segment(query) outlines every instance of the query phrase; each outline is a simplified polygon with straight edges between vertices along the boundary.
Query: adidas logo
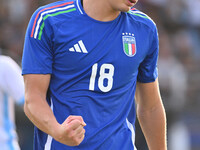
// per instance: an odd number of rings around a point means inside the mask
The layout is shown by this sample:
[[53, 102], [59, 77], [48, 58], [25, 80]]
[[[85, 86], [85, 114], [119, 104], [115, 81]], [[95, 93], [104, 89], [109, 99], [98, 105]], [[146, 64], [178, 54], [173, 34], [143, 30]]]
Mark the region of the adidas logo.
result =
[[75, 52], [84, 53], [88, 53], [88, 52], [82, 40], [78, 41], [78, 44], [76, 44], [71, 48], [68, 50], [71, 52]]

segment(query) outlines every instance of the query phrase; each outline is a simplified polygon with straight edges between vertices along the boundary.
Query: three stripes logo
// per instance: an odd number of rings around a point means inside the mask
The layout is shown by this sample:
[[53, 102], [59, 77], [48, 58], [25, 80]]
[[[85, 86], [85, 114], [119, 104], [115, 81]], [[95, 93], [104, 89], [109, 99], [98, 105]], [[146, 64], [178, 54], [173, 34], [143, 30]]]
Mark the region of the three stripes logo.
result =
[[69, 49], [70, 52], [74, 52], [83, 53], [88, 53], [88, 52], [82, 40], [78, 41], [78, 43], [74, 45], [74, 46]]
[[136, 52], [136, 41], [134, 35], [135, 34], [127, 33], [122, 33], [123, 37], [122, 35], [123, 47], [124, 52], [127, 56], [131, 57], [135, 56]]

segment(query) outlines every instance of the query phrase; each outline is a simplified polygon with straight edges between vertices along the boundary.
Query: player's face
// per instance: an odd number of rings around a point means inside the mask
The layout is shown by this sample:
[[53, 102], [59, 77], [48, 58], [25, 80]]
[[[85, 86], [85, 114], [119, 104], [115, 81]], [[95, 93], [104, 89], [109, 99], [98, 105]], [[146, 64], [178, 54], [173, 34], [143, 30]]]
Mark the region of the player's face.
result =
[[111, 7], [115, 10], [125, 12], [129, 11], [130, 8], [134, 6], [137, 2], [139, 0], [108, 0], [108, 2], [109, 2]]

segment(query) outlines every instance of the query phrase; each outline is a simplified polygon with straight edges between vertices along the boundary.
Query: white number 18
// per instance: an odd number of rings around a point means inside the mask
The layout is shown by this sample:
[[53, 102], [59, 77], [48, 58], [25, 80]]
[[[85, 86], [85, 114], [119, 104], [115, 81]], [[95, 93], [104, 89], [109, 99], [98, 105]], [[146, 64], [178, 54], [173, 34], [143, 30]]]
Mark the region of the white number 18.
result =
[[[98, 85], [99, 89], [103, 92], [108, 92], [112, 89], [113, 83], [114, 67], [112, 64], [103, 64], [100, 68], [100, 76], [98, 80]], [[98, 65], [96, 62], [92, 67], [92, 71], [90, 79], [89, 88], [89, 90], [94, 91], [95, 83], [96, 76], [97, 72]], [[104, 83], [103, 85], [105, 79], [109, 80], [108, 81], [106, 86], [104, 86]], [[108, 72], [106, 72], [106, 69], [108, 69]]]

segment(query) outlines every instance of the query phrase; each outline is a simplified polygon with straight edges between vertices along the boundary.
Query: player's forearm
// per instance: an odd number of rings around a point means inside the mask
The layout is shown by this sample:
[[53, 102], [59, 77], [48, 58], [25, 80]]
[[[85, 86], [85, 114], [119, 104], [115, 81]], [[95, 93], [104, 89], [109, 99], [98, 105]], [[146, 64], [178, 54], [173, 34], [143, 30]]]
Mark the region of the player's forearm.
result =
[[149, 148], [149, 150], [167, 150], [166, 137], [166, 117], [164, 108], [162, 104], [160, 103], [159, 102], [156, 106], [149, 110], [145, 110], [144, 108], [140, 107], [138, 107], [138, 119], [139, 121], [143, 132]]
[[39, 129], [52, 136], [54, 136], [54, 133], [56, 133], [56, 129], [59, 125], [55, 118], [51, 109], [47, 103], [45, 99], [44, 101], [40, 96], [26, 96], [25, 98], [24, 111], [27, 117], [31, 120], [33, 124], [39, 128]]

